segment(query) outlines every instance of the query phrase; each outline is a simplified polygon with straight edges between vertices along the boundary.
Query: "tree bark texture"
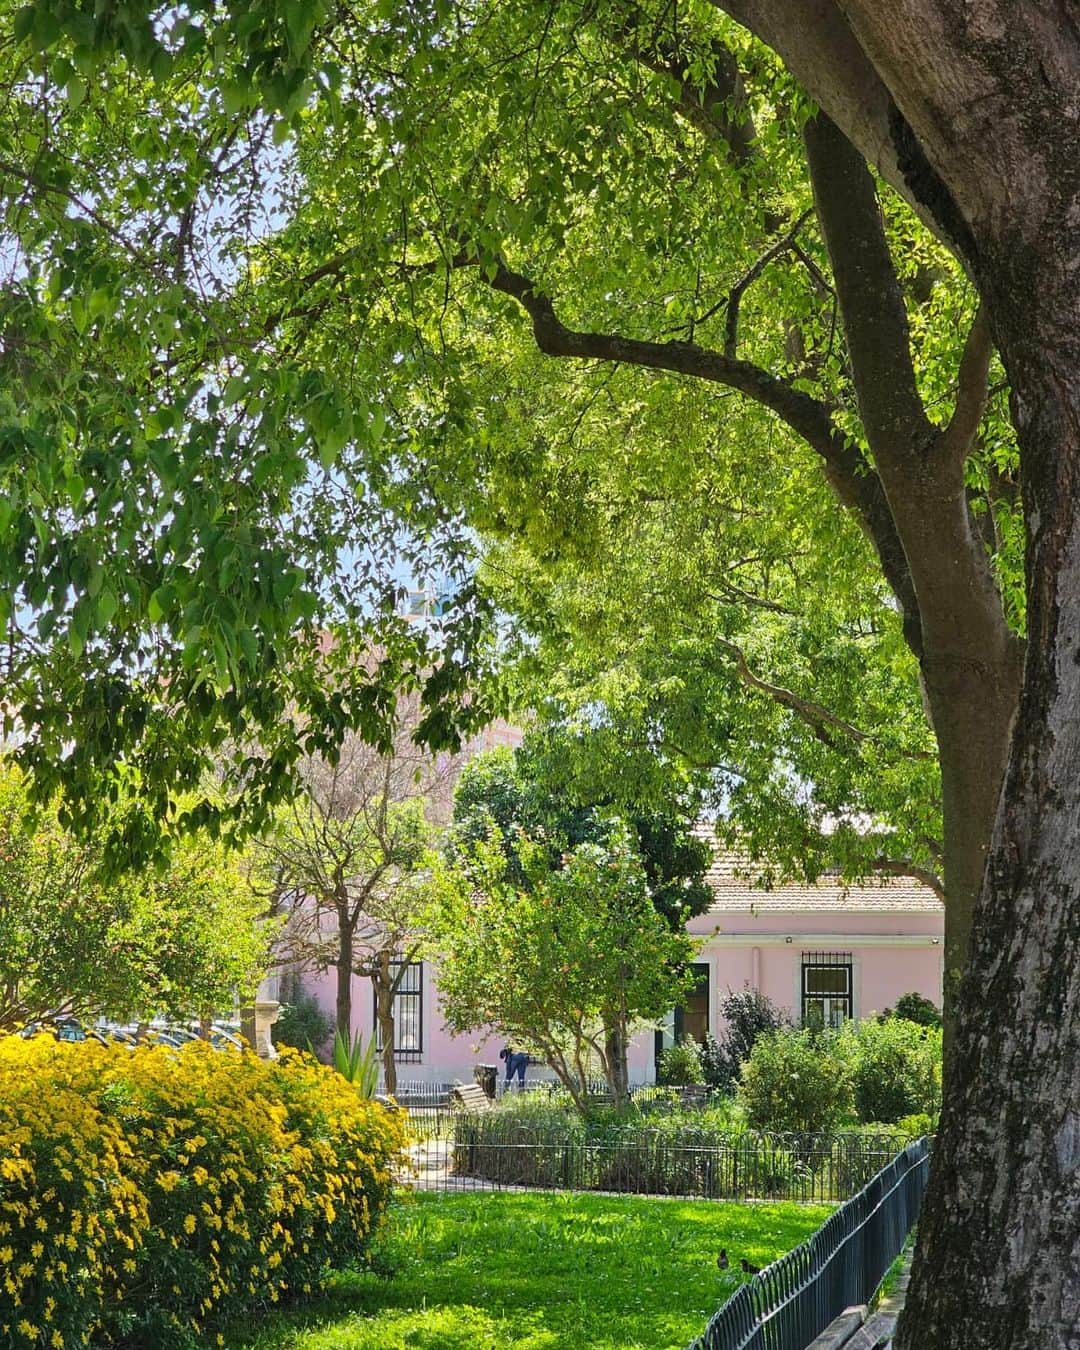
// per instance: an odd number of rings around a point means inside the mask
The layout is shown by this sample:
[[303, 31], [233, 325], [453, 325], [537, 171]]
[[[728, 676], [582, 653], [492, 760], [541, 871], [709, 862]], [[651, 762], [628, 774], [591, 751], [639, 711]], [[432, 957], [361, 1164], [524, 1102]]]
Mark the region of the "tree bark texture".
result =
[[1076, 1350], [1080, 1345], [1080, 293], [1072, 276], [1065, 279], [1053, 308], [1047, 285], [1050, 260], [1029, 254], [1028, 300], [1020, 306], [1011, 287], [995, 303], [998, 336], [1017, 392], [1016, 417], [1023, 444], [1029, 539], [1029, 645], [1020, 710], [961, 1002], [956, 1048], [909, 1301], [899, 1339], [900, 1350]]
[[[1028, 641], [1019, 706], [959, 1003], [954, 1053], [910, 1292], [897, 1337], [898, 1350], [1075, 1350], [1080, 1346], [1080, 155], [1080, 25], [1074, 7], [1046, 0], [845, 0], [842, 5], [822, 0], [855, 40], [864, 60], [852, 66], [852, 82], [866, 91], [866, 64], [889, 93], [887, 120], [903, 184], [961, 253], [979, 286], [1010, 381], [1020, 450], [1027, 531]], [[864, 129], [832, 88], [845, 74], [806, 60], [799, 76], [872, 160]], [[731, 7], [757, 11], [762, 36], [784, 54], [799, 38], [791, 7], [764, 0]], [[922, 486], [911, 469], [903, 481]]]

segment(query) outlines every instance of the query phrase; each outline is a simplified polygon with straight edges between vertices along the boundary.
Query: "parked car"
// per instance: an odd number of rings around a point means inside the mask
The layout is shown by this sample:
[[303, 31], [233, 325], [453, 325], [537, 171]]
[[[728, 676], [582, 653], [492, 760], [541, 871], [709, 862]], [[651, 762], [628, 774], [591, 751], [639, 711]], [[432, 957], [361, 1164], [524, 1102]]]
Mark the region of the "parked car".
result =
[[19, 1035], [28, 1038], [40, 1033], [51, 1033], [58, 1041], [72, 1043], [83, 1042], [91, 1038], [103, 1044], [107, 1043], [103, 1035], [94, 1027], [85, 1028], [79, 1019], [70, 1015], [61, 1015], [56, 1017], [47, 1017], [28, 1024], [20, 1030]]

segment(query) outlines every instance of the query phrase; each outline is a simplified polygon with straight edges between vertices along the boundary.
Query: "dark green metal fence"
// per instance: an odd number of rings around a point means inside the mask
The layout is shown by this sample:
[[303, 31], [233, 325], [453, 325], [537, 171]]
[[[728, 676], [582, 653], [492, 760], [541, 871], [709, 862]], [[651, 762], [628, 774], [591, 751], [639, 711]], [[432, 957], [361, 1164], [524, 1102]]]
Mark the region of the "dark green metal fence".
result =
[[841, 1202], [852, 1196], [889, 1162], [903, 1141], [894, 1134], [774, 1134], [744, 1131], [727, 1133], [684, 1127], [675, 1132], [638, 1127], [613, 1128], [599, 1137], [531, 1128], [492, 1114], [463, 1114], [455, 1117], [442, 1174], [455, 1187], [462, 1178], [490, 1188], [521, 1187], [731, 1199], [769, 1199], [805, 1202]]
[[908, 1145], [849, 1201], [842, 1205], [810, 1239], [750, 1279], [718, 1311], [689, 1350], [804, 1350], [846, 1307], [866, 1303], [874, 1294], [917, 1220], [929, 1170], [929, 1140], [922, 1139]]

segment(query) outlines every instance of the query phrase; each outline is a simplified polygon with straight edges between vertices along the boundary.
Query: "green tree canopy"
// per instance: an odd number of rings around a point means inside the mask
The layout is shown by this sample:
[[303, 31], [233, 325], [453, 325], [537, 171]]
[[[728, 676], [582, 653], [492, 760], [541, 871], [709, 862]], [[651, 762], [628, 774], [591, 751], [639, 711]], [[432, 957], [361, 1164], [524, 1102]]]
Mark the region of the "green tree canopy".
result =
[[607, 759], [608, 775], [597, 773], [596, 757], [611, 749], [606, 737], [595, 737], [591, 729], [571, 730], [565, 725], [541, 722], [532, 727], [516, 751], [502, 746], [476, 755], [464, 765], [454, 793], [453, 826], [449, 841], [452, 850], [488, 837], [493, 827], [497, 830], [512, 878], [525, 885], [526, 873], [517, 848], [521, 839], [531, 848], [543, 844], [555, 868], [565, 853], [588, 841], [607, 843], [615, 821], [629, 828], [656, 908], [674, 929], [709, 908], [713, 895], [703, 877], [711, 858], [710, 846], [692, 833], [698, 795], [685, 787], [676, 794], [668, 777], [666, 800], [653, 796], [635, 810], [634, 803], [612, 793], [614, 762]]
[[633, 835], [625, 826], [613, 821], [605, 840], [578, 843], [553, 868], [548, 848], [519, 836], [513, 847], [521, 879], [514, 878], [498, 827], [492, 826], [488, 837], [469, 843], [453, 862], [436, 862], [427, 921], [429, 949], [439, 966], [439, 1004], [447, 1026], [458, 1034], [488, 1029], [538, 1053], [550, 1064], [579, 1107], [585, 1109], [589, 1080], [598, 1064], [618, 1102], [625, 1099], [625, 1066], [612, 1062], [612, 1029], [624, 1059], [626, 1039], [635, 1021], [661, 1018], [687, 989], [692, 944], [684, 932], [674, 932], [654, 906]]
[[[480, 605], [456, 558], [455, 531], [379, 404], [360, 401], [341, 379], [275, 339], [282, 323], [301, 322], [303, 283], [292, 300], [263, 287], [249, 250], [288, 220], [295, 172], [281, 137], [321, 95], [336, 102], [343, 77], [324, 42], [329, 5], [89, 6], [50, 3], [2, 6], [0, 157], [4, 272], [0, 295], [0, 629], [4, 650], [3, 724], [42, 801], [62, 790], [64, 820], [91, 829], [108, 806], [116, 861], [160, 851], [164, 823], [246, 831], [294, 786], [301, 754], [332, 753], [349, 729], [386, 744], [398, 689], [421, 691], [420, 737], [445, 745], [488, 711], [477, 693], [463, 699], [476, 660]], [[439, 620], [409, 624], [398, 614], [403, 574], [422, 580], [436, 571], [449, 596]], [[209, 770], [226, 773], [227, 794], [203, 793]]]
[[56, 1011], [146, 1020], [160, 1013], [189, 1019], [232, 1010], [237, 999], [250, 998], [269, 964], [274, 925], [264, 921], [266, 900], [253, 886], [243, 857], [199, 835], [176, 842], [162, 867], [111, 879], [102, 875], [102, 840], [78, 841], [60, 825], [55, 810], [43, 810], [30, 822], [31, 799], [22, 773], [8, 763], [0, 766], [0, 1028], [7, 1029]]

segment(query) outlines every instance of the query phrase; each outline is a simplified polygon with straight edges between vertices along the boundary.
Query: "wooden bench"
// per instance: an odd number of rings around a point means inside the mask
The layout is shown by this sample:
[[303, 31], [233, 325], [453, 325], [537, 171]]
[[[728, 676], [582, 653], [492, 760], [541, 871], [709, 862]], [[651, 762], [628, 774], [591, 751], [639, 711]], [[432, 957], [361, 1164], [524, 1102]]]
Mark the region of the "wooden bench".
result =
[[451, 1090], [451, 1101], [456, 1107], [469, 1112], [489, 1111], [495, 1107], [495, 1103], [478, 1084], [455, 1084]]
[[816, 1338], [812, 1341], [806, 1350], [880, 1350], [887, 1346], [894, 1332], [897, 1318], [895, 1312], [878, 1312], [868, 1315], [865, 1306], [848, 1308]]

